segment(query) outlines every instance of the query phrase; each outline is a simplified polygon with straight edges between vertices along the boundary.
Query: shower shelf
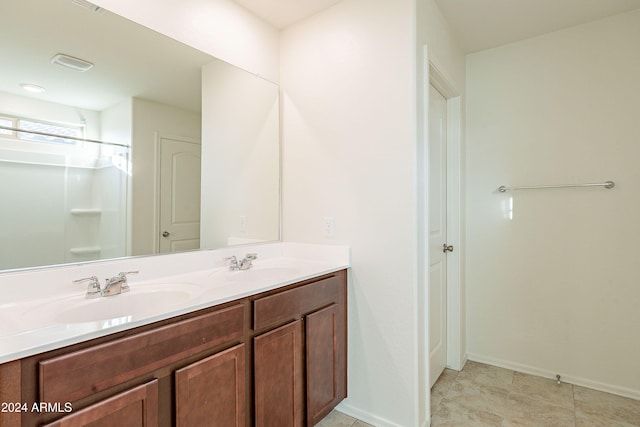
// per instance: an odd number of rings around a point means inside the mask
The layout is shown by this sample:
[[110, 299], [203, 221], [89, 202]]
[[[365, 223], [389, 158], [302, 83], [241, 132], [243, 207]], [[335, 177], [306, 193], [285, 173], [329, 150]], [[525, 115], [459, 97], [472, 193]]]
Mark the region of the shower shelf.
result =
[[71, 215], [78, 216], [97, 216], [101, 215], [102, 211], [101, 209], [71, 209], [70, 211]]
[[76, 255], [90, 255], [99, 254], [101, 251], [101, 247], [97, 246], [92, 246], [90, 247], [82, 247], [72, 248], [69, 250], [71, 254]]

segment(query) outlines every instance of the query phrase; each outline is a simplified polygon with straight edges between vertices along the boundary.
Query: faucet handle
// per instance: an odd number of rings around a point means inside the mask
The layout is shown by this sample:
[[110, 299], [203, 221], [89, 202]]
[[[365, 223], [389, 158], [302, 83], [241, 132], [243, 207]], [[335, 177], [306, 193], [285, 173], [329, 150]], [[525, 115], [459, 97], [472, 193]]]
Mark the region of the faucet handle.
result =
[[121, 289], [121, 293], [127, 292], [130, 291], [130, 287], [128, 284], [127, 280], [127, 276], [133, 274], [137, 274], [140, 272], [138, 271], [131, 271], [127, 272], [120, 272], [117, 277], [120, 277], [122, 281]]
[[140, 272], [138, 271], [130, 271], [126, 272], [121, 272], [117, 275], [125, 278], [129, 275], [133, 274], [137, 274]]
[[222, 260], [226, 262], [229, 261], [229, 268], [230, 270], [234, 270], [238, 269], [238, 262], [236, 256], [229, 256], [231, 257], [226, 257]]
[[102, 296], [102, 291], [100, 285], [99, 279], [95, 276], [74, 280], [72, 283], [77, 284], [87, 282], [89, 282], [87, 289], [86, 298], [94, 298]]
[[240, 261], [239, 265], [239, 269], [242, 270], [246, 270], [251, 268], [252, 266], [252, 261], [258, 258], [256, 253], [249, 253], [247, 254], [246, 254], [244, 259]]

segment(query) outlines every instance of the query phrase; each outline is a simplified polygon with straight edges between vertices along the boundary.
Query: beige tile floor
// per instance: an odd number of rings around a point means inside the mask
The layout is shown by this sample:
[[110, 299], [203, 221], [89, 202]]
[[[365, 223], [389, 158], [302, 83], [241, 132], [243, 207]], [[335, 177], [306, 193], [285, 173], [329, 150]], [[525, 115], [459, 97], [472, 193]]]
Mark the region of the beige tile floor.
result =
[[334, 410], [327, 416], [318, 423], [315, 427], [373, 427], [372, 425], [356, 419], [340, 412], [336, 410]]
[[[461, 372], [446, 369], [431, 390], [431, 427], [482, 427], [489, 426], [512, 427], [522, 426], [531, 427], [640, 427], [640, 401], [565, 383], [558, 385], [555, 380], [538, 377], [475, 362], [468, 362]], [[366, 427], [370, 425], [336, 411], [334, 411], [317, 425], [321, 427]]]

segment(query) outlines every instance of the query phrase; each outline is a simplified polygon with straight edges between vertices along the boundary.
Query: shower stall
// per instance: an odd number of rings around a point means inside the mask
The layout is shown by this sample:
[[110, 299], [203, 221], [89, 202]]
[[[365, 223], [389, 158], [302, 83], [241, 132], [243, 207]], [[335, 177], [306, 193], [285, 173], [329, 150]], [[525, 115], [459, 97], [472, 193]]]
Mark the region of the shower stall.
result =
[[0, 123], [0, 199], [3, 205], [0, 214], [0, 270], [78, 262], [117, 257], [126, 255], [127, 188], [130, 175], [130, 150], [128, 146], [33, 130], [27, 132]]

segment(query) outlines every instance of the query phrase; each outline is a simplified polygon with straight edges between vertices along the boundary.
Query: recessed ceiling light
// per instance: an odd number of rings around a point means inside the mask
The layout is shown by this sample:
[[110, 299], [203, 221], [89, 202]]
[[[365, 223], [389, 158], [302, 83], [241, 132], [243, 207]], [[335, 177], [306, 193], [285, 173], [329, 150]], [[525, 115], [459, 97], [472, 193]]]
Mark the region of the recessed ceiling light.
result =
[[21, 83], [19, 86], [23, 88], [25, 90], [33, 93], [37, 93], [44, 92], [46, 89], [43, 87], [33, 84], [25, 83]]

